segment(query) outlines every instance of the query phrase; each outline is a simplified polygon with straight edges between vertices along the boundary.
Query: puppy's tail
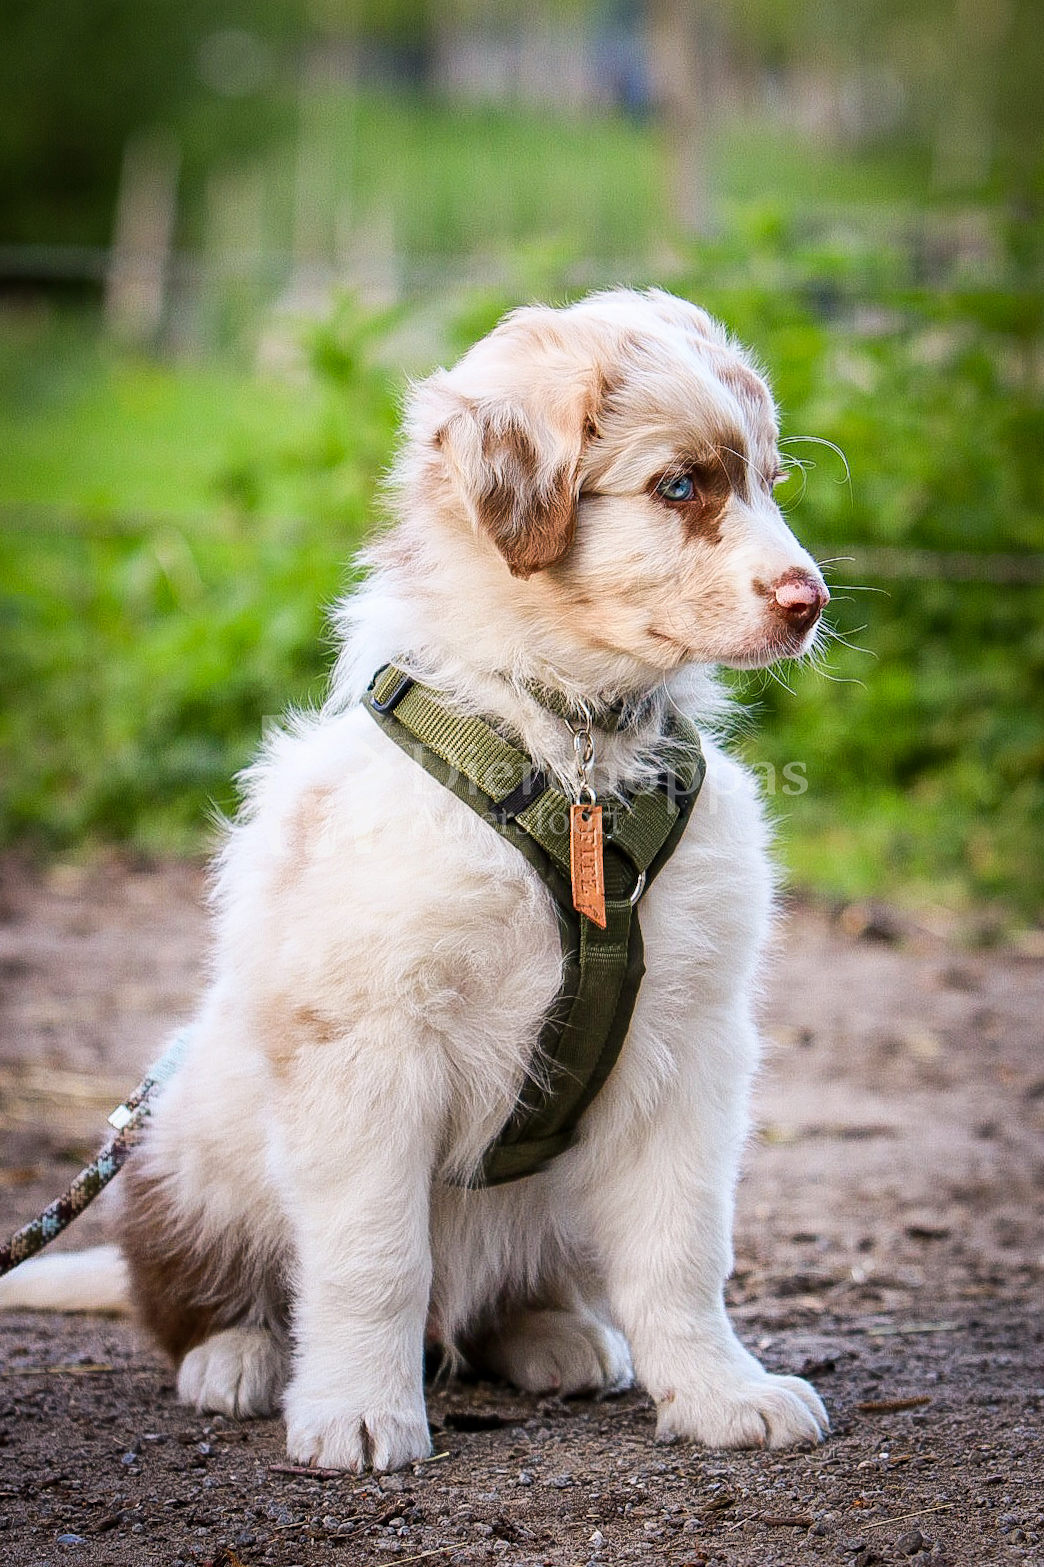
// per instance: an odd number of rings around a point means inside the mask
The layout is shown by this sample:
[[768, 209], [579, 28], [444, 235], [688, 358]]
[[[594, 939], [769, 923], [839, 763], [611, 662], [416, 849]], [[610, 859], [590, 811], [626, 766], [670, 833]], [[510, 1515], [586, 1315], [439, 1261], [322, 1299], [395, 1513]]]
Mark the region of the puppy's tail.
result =
[[27, 1260], [0, 1280], [0, 1310], [30, 1309], [63, 1312], [97, 1312], [124, 1315], [130, 1312], [130, 1291], [127, 1267], [119, 1248], [114, 1245], [105, 1245], [75, 1253], [59, 1253]]

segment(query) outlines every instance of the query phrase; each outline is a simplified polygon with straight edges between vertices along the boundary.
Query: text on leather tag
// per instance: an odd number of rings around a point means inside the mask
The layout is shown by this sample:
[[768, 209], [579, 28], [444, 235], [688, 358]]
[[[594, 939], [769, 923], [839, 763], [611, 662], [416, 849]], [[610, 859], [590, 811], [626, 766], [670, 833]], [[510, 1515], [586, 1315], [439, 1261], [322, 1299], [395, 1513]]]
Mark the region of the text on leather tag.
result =
[[577, 912], [589, 918], [602, 929], [606, 928], [606, 920], [603, 849], [602, 806], [581, 802], [570, 806], [570, 866], [573, 904]]

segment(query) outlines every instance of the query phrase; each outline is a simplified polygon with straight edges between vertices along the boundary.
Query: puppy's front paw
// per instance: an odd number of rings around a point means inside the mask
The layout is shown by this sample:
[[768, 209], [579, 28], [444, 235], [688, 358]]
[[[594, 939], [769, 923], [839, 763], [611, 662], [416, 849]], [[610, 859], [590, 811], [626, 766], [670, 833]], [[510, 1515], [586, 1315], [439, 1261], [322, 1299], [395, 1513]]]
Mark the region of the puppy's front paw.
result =
[[759, 1447], [780, 1448], [806, 1442], [819, 1442], [829, 1430], [829, 1419], [823, 1403], [811, 1385], [800, 1378], [763, 1373], [759, 1376], [720, 1380], [697, 1393], [670, 1392], [658, 1401], [657, 1440], [666, 1441], [683, 1438], [699, 1441], [709, 1447]]
[[423, 1405], [417, 1410], [374, 1407], [360, 1414], [347, 1413], [341, 1404], [287, 1398], [287, 1454], [292, 1462], [360, 1473], [369, 1467], [377, 1471], [395, 1470], [430, 1455], [431, 1439]]
[[234, 1327], [217, 1333], [187, 1353], [178, 1370], [177, 1387], [179, 1400], [202, 1411], [213, 1411], [237, 1418], [268, 1415], [276, 1412], [285, 1374], [283, 1353], [270, 1333], [259, 1327]]

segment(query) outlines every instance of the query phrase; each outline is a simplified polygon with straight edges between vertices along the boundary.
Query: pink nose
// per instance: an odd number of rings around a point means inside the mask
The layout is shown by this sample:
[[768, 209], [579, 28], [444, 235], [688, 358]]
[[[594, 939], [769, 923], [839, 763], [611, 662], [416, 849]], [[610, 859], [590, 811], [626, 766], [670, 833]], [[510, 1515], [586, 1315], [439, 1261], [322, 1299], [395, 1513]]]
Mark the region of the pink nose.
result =
[[798, 630], [806, 630], [814, 624], [829, 601], [830, 596], [822, 581], [808, 572], [799, 568], [793, 568], [784, 574], [775, 584], [772, 590], [772, 607], [789, 625]]

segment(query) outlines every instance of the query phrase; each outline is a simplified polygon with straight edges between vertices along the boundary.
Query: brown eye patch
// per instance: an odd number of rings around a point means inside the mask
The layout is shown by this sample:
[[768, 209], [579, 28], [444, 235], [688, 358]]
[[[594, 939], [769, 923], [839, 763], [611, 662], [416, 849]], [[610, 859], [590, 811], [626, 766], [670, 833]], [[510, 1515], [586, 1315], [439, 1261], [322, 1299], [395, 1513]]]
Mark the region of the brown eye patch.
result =
[[713, 543], [720, 541], [722, 516], [733, 493], [747, 494], [746, 460], [737, 447], [735, 451], [720, 447], [709, 455], [682, 462], [661, 474], [653, 481], [651, 492], [660, 503], [680, 516], [689, 536]]

